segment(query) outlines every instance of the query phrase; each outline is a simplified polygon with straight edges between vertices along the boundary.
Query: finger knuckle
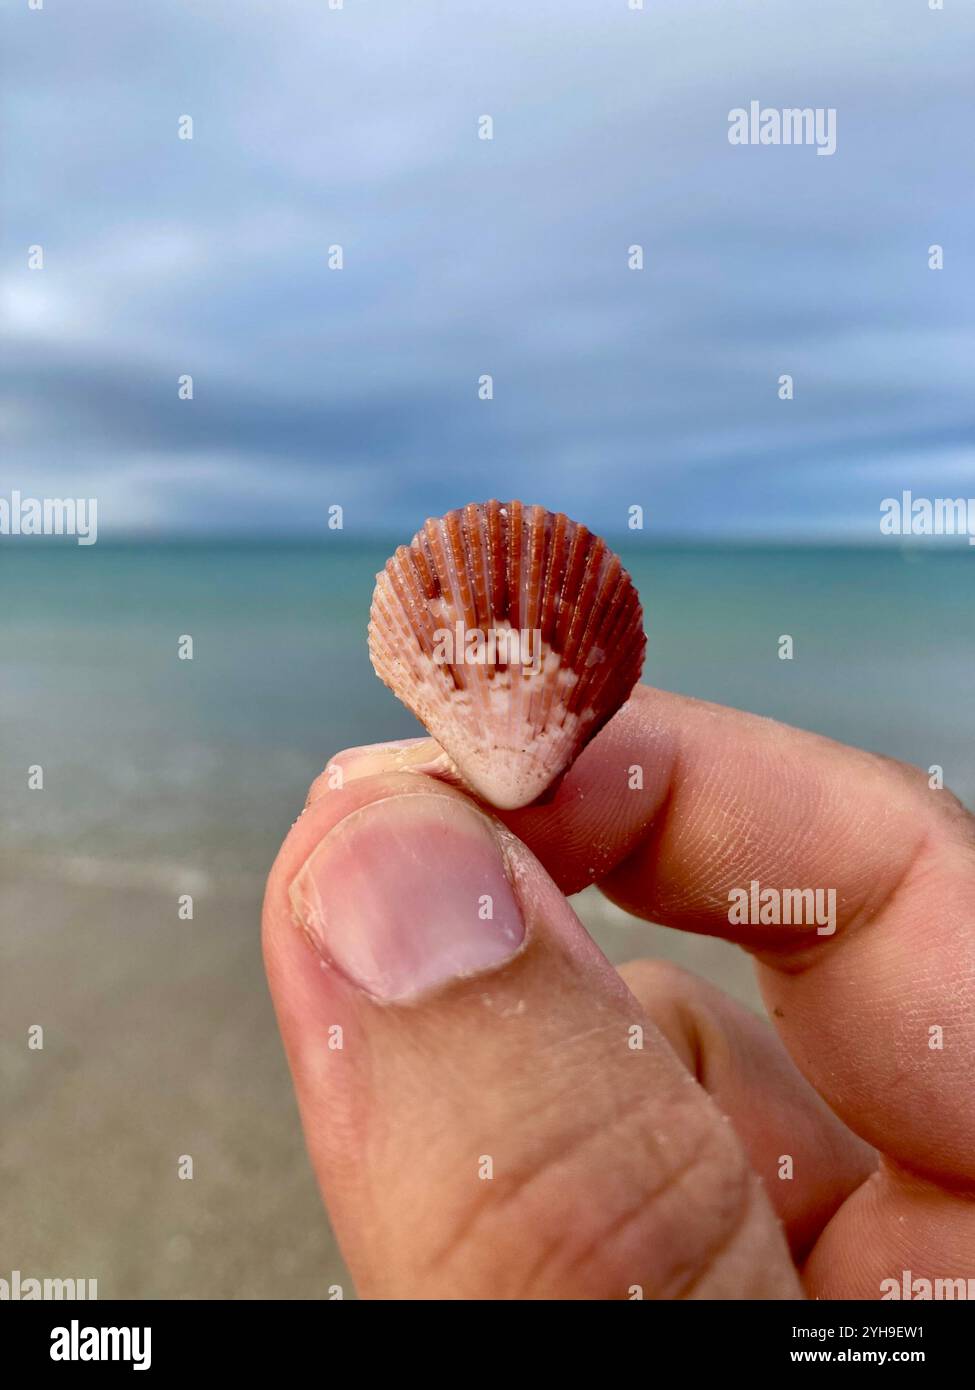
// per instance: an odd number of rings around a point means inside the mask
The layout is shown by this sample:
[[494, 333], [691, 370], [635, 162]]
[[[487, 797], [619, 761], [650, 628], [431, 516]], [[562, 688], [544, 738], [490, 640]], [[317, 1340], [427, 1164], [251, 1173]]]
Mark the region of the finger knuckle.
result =
[[922, 821], [934, 839], [953, 838], [975, 846], [975, 817], [962, 801], [943, 781], [943, 768], [934, 764], [926, 769], [905, 761], [875, 753], [876, 763], [898, 780], [913, 799]]
[[446, 1245], [433, 1258], [426, 1274], [437, 1286], [457, 1288], [471, 1281], [500, 1298], [628, 1298], [636, 1286], [645, 1298], [675, 1298], [707, 1282], [712, 1267], [732, 1249], [748, 1223], [754, 1197], [752, 1176], [732, 1131], [703, 1100], [689, 1077], [687, 1099], [675, 1102], [663, 1116], [658, 1101], [642, 1096], [610, 1118], [581, 1123], [487, 1186], [485, 1192], [458, 1213]]

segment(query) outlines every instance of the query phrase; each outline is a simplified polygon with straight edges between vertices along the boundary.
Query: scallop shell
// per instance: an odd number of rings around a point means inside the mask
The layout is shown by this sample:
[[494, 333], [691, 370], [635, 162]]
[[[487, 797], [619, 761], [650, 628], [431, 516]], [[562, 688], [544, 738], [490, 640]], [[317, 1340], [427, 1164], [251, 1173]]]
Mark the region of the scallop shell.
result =
[[646, 641], [639, 596], [617, 556], [584, 526], [539, 507], [491, 500], [428, 520], [409, 546], [400, 546], [377, 578], [369, 624], [369, 651], [377, 674], [424, 725], [445, 750], [461, 781], [482, 799], [503, 810], [533, 803], [566, 769], [628, 697], [641, 672]]

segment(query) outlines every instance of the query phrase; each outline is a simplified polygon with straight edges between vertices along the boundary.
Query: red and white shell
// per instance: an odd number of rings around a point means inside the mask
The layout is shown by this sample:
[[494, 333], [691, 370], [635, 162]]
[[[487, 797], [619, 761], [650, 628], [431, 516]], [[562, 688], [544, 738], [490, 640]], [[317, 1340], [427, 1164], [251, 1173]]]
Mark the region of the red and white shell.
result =
[[376, 673], [439, 741], [465, 785], [483, 800], [502, 810], [533, 803], [571, 764], [582, 749], [626, 701], [641, 673], [646, 642], [639, 596], [616, 554], [586, 527], [539, 507], [491, 500], [428, 520], [409, 546], [400, 546], [377, 578], [369, 622], [369, 651]]

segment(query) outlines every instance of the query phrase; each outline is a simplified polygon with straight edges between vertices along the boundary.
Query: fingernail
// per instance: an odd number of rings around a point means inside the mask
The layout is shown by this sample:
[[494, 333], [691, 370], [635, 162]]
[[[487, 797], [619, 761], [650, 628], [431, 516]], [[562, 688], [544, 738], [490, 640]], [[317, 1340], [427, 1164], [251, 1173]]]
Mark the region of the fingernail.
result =
[[417, 738], [406, 740], [366, 745], [345, 750], [331, 761], [342, 767], [347, 781], [382, 771], [424, 770], [443, 756], [443, 751], [435, 741], [429, 738]]
[[524, 923], [506, 872], [502, 846], [489, 820], [457, 798], [422, 794], [392, 796], [361, 808], [338, 822], [319, 844], [294, 879], [290, 891], [293, 911], [325, 959], [370, 995], [380, 1000], [408, 1000], [449, 981], [498, 967], [517, 953], [525, 937]]
[[448, 761], [440, 746], [431, 738], [416, 738], [354, 747], [342, 751], [331, 758], [323, 774], [315, 781], [309, 793], [307, 804], [312, 804], [331, 790], [363, 777], [386, 773], [410, 771], [423, 772], [435, 775]]

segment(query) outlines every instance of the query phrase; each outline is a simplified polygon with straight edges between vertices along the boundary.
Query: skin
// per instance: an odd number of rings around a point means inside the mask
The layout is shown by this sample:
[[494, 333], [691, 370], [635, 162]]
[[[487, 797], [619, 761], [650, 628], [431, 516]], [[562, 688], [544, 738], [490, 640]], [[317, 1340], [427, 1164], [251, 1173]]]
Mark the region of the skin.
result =
[[[310, 1153], [327, 1208], [361, 1296], [396, 1298], [628, 1298], [879, 1298], [884, 1278], [975, 1278], [975, 821], [947, 790], [932, 790], [921, 771], [750, 715], [640, 687], [543, 804], [498, 816], [528, 937], [515, 958], [481, 976], [453, 980], [406, 1004], [379, 1003], [323, 962], [294, 922], [288, 888], [302, 864], [332, 827], [361, 806], [419, 790], [461, 801], [463, 792], [424, 773], [440, 750], [429, 740], [403, 750], [349, 749], [318, 779], [269, 876], [264, 915], [264, 956]], [[615, 970], [593, 944], [564, 897], [592, 882], [630, 913], [674, 928], [725, 937], [751, 952], [773, 1027], [688, 973], [649, 959]], [[731, 926], [728, 892], [755, 879], [764, 886], [836, 888], [838, 930], [823, 937], [812, 928]], [[451, 867], [449, 846], [430, 859], [430, 905]], [[344, 1030], [344, 1049], [330, 1052], [324, 1039], [334, 1023]], [[495, 1159], [494, 1180], [477, 1177], [482, 1155]], [[628, 768], [643, 768], [643, 790], [628, 788]], [[633, 1024], [645, 1030], [642, 1050], [627, 1046]], [[779, 1177], [781, 1156], [792, 1156], [793, 1178]], [[943, 1048], [930, 1047], [931, 1028], [943, 1029]]]

